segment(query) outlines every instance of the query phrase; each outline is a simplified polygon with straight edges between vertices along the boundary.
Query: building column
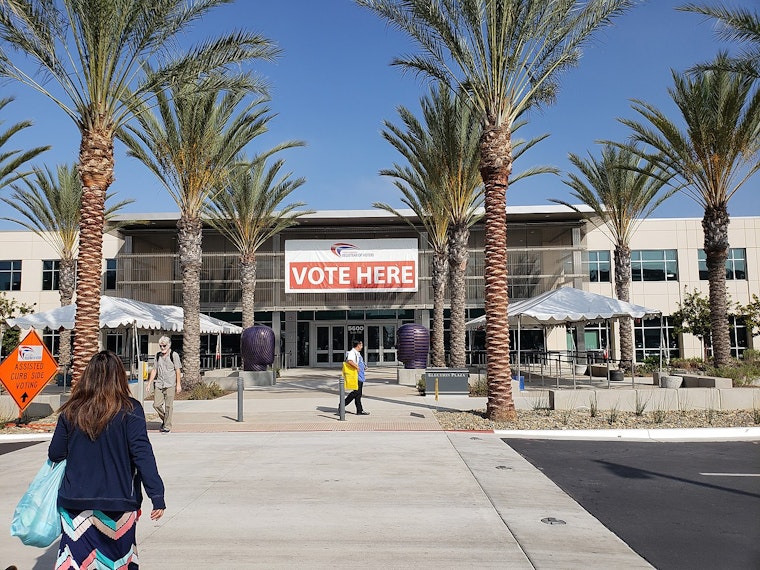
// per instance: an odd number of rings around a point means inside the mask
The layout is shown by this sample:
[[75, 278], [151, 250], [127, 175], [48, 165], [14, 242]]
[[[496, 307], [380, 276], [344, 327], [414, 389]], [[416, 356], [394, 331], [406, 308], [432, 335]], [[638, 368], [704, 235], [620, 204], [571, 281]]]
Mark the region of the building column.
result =
[[297, 311], [285, 311], [285, 368], [295, 367], [297, 360]]

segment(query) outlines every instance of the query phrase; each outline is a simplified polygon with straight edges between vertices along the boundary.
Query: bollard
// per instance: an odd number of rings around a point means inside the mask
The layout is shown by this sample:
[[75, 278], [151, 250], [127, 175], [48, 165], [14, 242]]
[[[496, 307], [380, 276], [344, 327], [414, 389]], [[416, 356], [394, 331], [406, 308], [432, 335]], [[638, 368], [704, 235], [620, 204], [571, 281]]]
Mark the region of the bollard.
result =
[[238, 415], [237, 422], [243, 422], [243, 391], [244, 379], [240, 376], [238, 376], [237, 381], [238, 406]]
[[345, 421], [345, 385], [343, 375], [339, 375], [339, 399], [340, 397], [339, 406], [339, 421]]

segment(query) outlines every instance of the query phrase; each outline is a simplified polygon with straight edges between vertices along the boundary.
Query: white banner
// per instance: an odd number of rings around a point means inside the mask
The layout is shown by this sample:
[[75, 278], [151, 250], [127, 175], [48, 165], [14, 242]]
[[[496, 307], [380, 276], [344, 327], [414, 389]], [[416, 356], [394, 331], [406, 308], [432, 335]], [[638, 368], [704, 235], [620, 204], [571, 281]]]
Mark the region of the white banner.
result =
[[413, 238], [395, 238], [391, 239], [363, 239], [347, 241], [335, 240], [286, 240], [285, 245], [285, 293], [324, 292], [364, 292], [371, 291], [394, 292], [416, 292], [418, 285], [418, 257], [417, 240]]

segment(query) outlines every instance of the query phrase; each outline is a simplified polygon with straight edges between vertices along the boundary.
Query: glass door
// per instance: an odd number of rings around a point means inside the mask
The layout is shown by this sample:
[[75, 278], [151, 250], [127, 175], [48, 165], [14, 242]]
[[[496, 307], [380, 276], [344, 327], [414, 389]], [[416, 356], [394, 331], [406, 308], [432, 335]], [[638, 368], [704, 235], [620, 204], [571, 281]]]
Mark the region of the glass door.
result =
[[315, 326], [315, 347], [314, 361], [316, 366], [327, 366], [341, 363], [345, 359], [346, 345], [346, 329], [344, 324], [320, 324]]
[[396, 364], [396, 332], [397, 328], [395, 323], [381, 324], [377, 324], [373, 323], [366, 326], [365, 349], [366, 361], [370, 365]]

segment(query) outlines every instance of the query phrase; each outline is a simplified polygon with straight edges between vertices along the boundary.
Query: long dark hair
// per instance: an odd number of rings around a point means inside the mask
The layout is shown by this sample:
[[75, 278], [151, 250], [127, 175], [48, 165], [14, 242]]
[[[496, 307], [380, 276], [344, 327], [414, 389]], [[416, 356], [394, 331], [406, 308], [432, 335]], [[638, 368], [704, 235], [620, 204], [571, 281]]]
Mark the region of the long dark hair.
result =
[[133, 405], [125, 369], [119, 357], [111, 351], [101, 351], [92, 357], [79, 381], [74, 385], [70, 399], [61, 406], [60, 411], [68, 421], [83, 432], [94, 441], [118, 413], [124, 409], [133, 410]]

